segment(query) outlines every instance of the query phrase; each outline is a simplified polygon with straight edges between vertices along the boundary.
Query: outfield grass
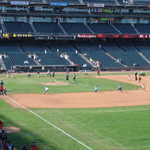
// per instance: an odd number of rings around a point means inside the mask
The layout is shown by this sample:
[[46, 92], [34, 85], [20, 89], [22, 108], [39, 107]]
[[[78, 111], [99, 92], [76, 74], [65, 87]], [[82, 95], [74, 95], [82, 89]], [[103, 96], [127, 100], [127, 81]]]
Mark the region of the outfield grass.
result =
[[77, 80], [75, 81], [72, 80], [72, 75], [70, 75], [70, 79], [68, 82], [65, 79], [65, 74], [57, 74], [55, 79], [50, 78], [45, 75], [41, 75], [40, 79], [39, 77], [38, 79], [37, 75], [32, 75], [30, 78], [25, 75], [15, 75], [15, 77], [11, 78], [7, 78], [6, 76], [2, 76], [0, 77], [4, 79], [5, 84], [7, 88], [10, 93], [42, 93], [43, 91], [44, 85], [41, 84], [43, 83], [59, 81], [67, 82], [69, 85], [62, 85], [48, 86], [49, 88], [49, 93], [59, 93], [78, 92], [89, 92], [93, 91], [94, 87], [96, 86], [100, 88], [100, 90], [104, 91], [109, 90], [116, 90], [119, 85], [121, 85], [124, 89], [125, 90], [130, 90], [137, 89], [138, 87], [138, 86], [126, 83], [119, 82], [106, 79], [99, 79], [95, 78], [95, 75], [97, 74], [90, 74], [86, 75], [84, 74], [80, 74], [77, 76]]
[[[95, 150], [150, 150], [150, 130], [149, 126], [150, 122], [149, 115], [150, 117], [150, 106], [139, 106], [137, 107], [125, 107], [111, 108], [89, 109], [33, 109], [33, 111], [37, 113], [49, 121], [55, 124], [83, 142], [91, 147]], [[30, 144], [34, 141], [39, 141], [38, 145], [41, 150], [86, 150], [77, 143], [71, 140], [69, 137], [65, 136], [60, 132], [44, 123], [30, 113], [18, 108], [13, 108], [7, 104], [0, 100], [0, 118], [5, 121], [5, 126], [15, 126], [21, 128], [21, 132], [9, 135], [10, 138], [19, 149], [23, 144]]]

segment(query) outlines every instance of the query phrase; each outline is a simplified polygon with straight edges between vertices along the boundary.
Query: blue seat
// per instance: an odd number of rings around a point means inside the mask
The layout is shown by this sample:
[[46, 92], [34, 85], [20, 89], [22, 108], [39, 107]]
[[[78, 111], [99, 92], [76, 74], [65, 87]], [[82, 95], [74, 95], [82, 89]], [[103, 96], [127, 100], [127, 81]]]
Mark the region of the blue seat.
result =
[[33, 31], [29, 23], [21, 22], [4, 22], [5, 27], [7, 32], [10, 33], [17, 33], [20, 34], [18, 33], [22, 34], [33, 33]]

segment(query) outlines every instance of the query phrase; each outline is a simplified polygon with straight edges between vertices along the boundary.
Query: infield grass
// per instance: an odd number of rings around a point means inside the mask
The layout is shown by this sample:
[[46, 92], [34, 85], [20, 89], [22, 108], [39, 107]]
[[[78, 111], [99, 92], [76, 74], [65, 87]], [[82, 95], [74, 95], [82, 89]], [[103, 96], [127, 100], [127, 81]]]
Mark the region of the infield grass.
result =
[[93, 91], [95, 86], [97, 86], [101, 91], [112, 90], [116, 90], [118, 86], [122, 86], [124, 90], [133, 90], [139, 88], [138, 86], [126, 83], [105, 79], [99, 78], [99, 79], [95, 77], [97, 75], [95, 74], [90, 74], [86, 75], [82, 73], [80, 74], [78, 74], [77, 77], [76, 81], [73, 81], [72, 76], [72, 74], [70, 74], [70, 80], [68, 81], [65, 80], [65, 74], [56, 74], [56, 77], [54, 78], [50, 78], [45, 75], [40, 75], [40, 78], [37, 77], [37, 75], [32, 75], [31, 77], [27, 77], [27, 75], [21, 75], [23, 74], [17, 75], [13, 76], [15, 77], [8, 78], [2, 74], [0, 78], [3, 79], [7, 88], [9, 93], [42, 93], [45, 86], [48, 86], [46, 85], [42, 85], [52, 81], [54, 83], [58, 81], [59, 81], [69, 84], [67, 85], [49, 85], [49, 93], [60, 93], [79, 92], [89, 92]]
[[[110, 108], [88, 109], [33, 109], [33, 111], [37, 113], [44, 118], [49, 121], [53, 123], [81, 141], [93, 148], [95, 150], [150, 150], [150, 118], [149, 120], [150, 112], [150, 106], [139, 106], [137, 107], [126, 107]], [[40, 148], [40, 150], [87, 150], [85, 148], [60, 132], [44, 123], [30, 113], [22, 109], [12, 107], [0, 100], [0, 119], [4, 120], [6, 126], [14, 126], [20, 128], [21, 130], [20, 132], [9, 135], [9, 139], [11, 139], [18, 149], [25, 144], [30, 145], [34, 140]]]

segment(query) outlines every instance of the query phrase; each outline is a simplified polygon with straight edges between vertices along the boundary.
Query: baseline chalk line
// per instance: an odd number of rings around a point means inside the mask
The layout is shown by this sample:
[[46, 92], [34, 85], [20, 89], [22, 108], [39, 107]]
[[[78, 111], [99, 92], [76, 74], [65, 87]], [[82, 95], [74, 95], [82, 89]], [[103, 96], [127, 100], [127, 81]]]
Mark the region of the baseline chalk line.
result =
[[37, 113], [36, 113], [33, 111], [29, 109], [22, 104], [18, 103], [15, 99], [9, 96], [6, 97], [13, 103], [17, 105], [22, 108], [31, 113], [38, 118], [50, 126], [51, 126], [61, 132], [65, 135], [69, 137], [74, 141], [81, 145], [85, 148], [89, 150], [94, 150], [94, 149], [85, 144], [81, 141], [71, 135], [65, 131], [49, 121], [44, 118]]

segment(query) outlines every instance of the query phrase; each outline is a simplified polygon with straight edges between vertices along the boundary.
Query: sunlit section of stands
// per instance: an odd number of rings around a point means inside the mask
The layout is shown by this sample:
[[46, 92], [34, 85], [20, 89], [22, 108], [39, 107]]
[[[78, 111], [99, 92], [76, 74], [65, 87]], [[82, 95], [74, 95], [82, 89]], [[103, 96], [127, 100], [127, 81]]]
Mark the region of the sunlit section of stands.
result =
[[53, 49], [56, 51], [58, 51], [60, 54], [61, 55], [65, 57], [68, 57], [74, 64], [75, 65], [80, 65], [81, 67], [81, 68], [86, 64], [87, 67], [85, 68], [91, 69], [92, 66], [80, 56], [80, 52], [72, 46], [68, 44], [67, 45], [65, 44], [61, 44], [61, 45], [60, 47], [57, 43], [57, 45], [53, 45], [52, 48]]
[[129, 65], [128, 62], [128, 58], [125, 51], [122, 51], [124, 50], [120, 48], [113, 42], [109, 43], [111, 42], [107, 43], [107, 42], [103, 44], [103, 48], [110, 54], [114, 57], [121, 63], [128, 66]]
[[[11, 69], [12, 66], [19, 65], [23, 65], [21, 66], [28, 65], [35, 65], [34, 61], [25, 54], [19, 49], [17, 45], [11, 44], [13, 45], [9, 44], [5, 44], [7, 45], [0, 45], [0, 54], [1, 54], [4, 56], [2, 57], [7, 69]], [[26, 62], [28, 63], [25, 63]]]
[[34, 56], [35, 60], [39, 62], [42, 65], [68, 65], [69, 63], [63, 58], [61, 58], [59, 54], [58, 55], [56, 51], [53, 51], [45, 46], [46, 45], [41, 45], [37, 44], [39, 45], [22, 45], [22, 48], [24, 52], [29, 54], [33, 56]]
[[134, 67], [148, 67], [150, 66], [139, 54], [138, 56], [137, 50], [133, 45], [131, 42], [117, 42], [118, 46], [123, 49], [127, 58], [126, 63], [129, 65], [127, 66]]
[[103, 69], [106, 68], [104, 69], [113, 68], [119, 68], [123, 67], [121, 65], [117, 63], [109, 57], [106, 55], [101, 46], [101, 44], [93, 43], [86, 43], [82, 44], [78, 43], [77, 47], [79, 48], [80, 52], [84, 54], [84, 55], [88, 55], [86, 56], [92, 59], [92, 60], [96, 62], [97, 61], [101, 62], [102, 63], [102, 67]]

